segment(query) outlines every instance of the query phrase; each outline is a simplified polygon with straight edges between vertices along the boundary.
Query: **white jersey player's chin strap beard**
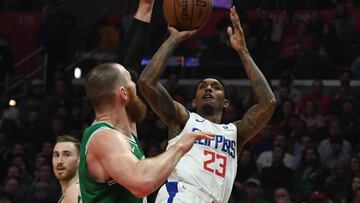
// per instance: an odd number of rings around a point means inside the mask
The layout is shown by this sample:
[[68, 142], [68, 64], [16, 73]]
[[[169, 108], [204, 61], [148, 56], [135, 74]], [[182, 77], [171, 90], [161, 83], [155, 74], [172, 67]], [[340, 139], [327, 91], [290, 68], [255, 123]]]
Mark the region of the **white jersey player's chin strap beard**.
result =
[[206, 116], [211, 116], [215, 114], [215, 108], [209, 105], [205, 105], [201, 107], [201, 115]]

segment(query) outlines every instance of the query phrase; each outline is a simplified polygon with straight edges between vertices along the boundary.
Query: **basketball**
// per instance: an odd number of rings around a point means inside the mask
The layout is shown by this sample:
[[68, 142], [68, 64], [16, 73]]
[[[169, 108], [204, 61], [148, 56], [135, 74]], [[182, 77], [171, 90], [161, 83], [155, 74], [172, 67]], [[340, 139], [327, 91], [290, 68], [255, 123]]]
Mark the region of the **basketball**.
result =
[[170, 26], [174, 27], [180, 31], [198, 29], [208, 21], [211, 14], [212, 8], [212, 0], [164, 0], [163, 5], [163, 11], [165, 18], [167, 22]]

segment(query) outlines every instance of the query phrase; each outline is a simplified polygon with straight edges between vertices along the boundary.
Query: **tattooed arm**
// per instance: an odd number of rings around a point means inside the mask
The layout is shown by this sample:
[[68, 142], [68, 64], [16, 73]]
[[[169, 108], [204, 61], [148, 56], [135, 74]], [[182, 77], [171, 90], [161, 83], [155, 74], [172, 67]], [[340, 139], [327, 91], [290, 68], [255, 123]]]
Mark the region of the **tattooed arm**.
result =
[[249, 79], [252, 87], [259, 100], [258, 104], [251, 107], [243, 116], [242, 120], [234, 122], [237, 128], [238, 132], [238, 148], [240, 148], [256, 135], [264, 126], [270, 119], [276, 107], [276, 102], [275, 97], [266, 79], [253, 60], [250, 55], [248, 50], [247, 50], [243, 32], [239, 19], [234, 6], [230, 11], [230, 17], [232, 24], [233, 28], [229, 27], [228, 29], [228, 33], [232, 47], [237, 52], [241, 59], [246, 73], [247, 73]]
[[169, 140], [180, 133], [182, 129], [189, 116], [188, 112], [184, 106], [177, 102], [172, 99], [172, 98], [165, 88], [158, 81], [165, 69], [167, 60], [172, 54], [175, 50], [179, 43], [183, 41], [196, 32], [194, 31], [186, 31], [178, 32], [175, 28], [169, 27], [170, 36], [162, 45], [159, 49], [155, 54], [150, 62], [141, 73], [138, 83], [139, 83], [140, 89], [143, 95], [153, 110], [162, 120], [169, 128]]

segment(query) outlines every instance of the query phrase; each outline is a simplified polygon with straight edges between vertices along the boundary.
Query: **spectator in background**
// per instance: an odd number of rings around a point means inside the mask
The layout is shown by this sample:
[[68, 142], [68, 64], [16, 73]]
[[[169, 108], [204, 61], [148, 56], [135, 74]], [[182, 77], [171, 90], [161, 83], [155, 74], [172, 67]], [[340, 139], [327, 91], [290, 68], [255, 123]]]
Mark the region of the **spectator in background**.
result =
[[295, 139], [297, 139], [293, 145], [293, 153], [292, 153], [294, 157], [294, 167], [297, 169], [302, 161], [304, 153], [304, 150], [310, 147], [315, 147], [315, 145], [310, 135], [305, 134], [298, 138]]
[[273, 117], [273, 120], [278, 124], [280, 128], [282, 133], [288, 138], [291, 131], [291, 127], [290, 126], [291, 120], [296, 113], [295, 110], [295, 104], [290, 100], [282, 100], [282, 102], [278, 105]]
[[303, 151], [302, 160], [298, 168], [295, 172], [295, 182], [296, 182], [294, 190], [295, 195], [296, 199], [296, 202], [300, 202], [305, 201], [308, 196], [309, 196], [312, 189], [316, 186], [320, 186], [322, 175], [322, 174], [324, 170], [321, 165], [319, 155], [315, 147], [308, 147]]
[[355, 26], [354, 20], [348, 10], [345, 4], [341, 3], [342, 4], [337, 4], [335, 10], [335, 15], [333, 19], [332, 20], [333, 25], [335, 26], [336, 32], [339, 37], [343, 50], [347, 49], [352, 44], [354, 40]]
[[347, 162], [347, 161], [340, 160], [335, 163], [333, 170], [331, 170], [331, 174], [329, 182], [327, 188], [326, 192], [327, 192], [329, 198], [336, 203], [339, 202], [343, 202], [345, 199], [348, 190], [348, 186], [351, 181], [351, 179], [348, 173]]
[[274, 194], [274, 203], [292, 203], [289, 192], [286, 188], [283, 187], [279, 187], [275, 189]]
[[170, 73], [168, 77], [166, 83], [165, 81], [164, 86], [172, 97], [176, 101], [180, 103], [185, 106], [187, 106], [187, 100], [186, 95], [179, 85], [179, 78], [178, 74], [174, 73]]
[[[280, 76], [279, 80], [279, 84], [278, 88], [274, 93], [277, 98], [281, 98], [281, 90], [283, 87], [287, 88], [288, 92], [287, 93], [287, 97], [282, 99], [287, 99], [292, 101], [296, 103], [298, 102], [301, 96], [301, 92], [300, 91], [294, 84], [294, 77], [292, 72], [288, 71], [283, 71]], [[281, 102], [281, 99], [278, 101]]]
[[36, 172], [35, 170], [35, 175], [34, 180], [31, 186], [31, 193], [36, 195], [36, 192], [38, 192], [38, 187], [37, 189], [38, 183], [44, 184], [45, 183], [46, 184], [49, 191], [49, 193], [50, 199], [54, 200], [51, 202], [55, 202], [57, 197], [59, 196], [59, 192], [61, 191], [52, 173], [52, 170], [50, 165], [46, 164], [39, 167], [39, 168]]
[[336, 161], [339, 160], [346, 160], [350, 158], [351, 150], [352, 149], [350, 143], [344, 139], [343, 138], [343, 130], [341, 124], [339, 120], [335, 118], [331, 118], [328, 123], [327, 138], [321, 141], [318, 147], [319, 155], [320, 153], [321, 162], [323, 163], [325, 168], [333, 168]]
[[3, 33], [0, 33], [0, 88], [1, 90], [2, 85], [1, 83], [6, 82], [7, 79], [11, 78], [14, 72], [14, 66], [13, 55], [11, 49], [10, 50], [11, 41], [9, 36]]
[[0, 132], [0, 163], [4, 163], [4, 164], [0, 164], [0, 181], [5, 176], [7, 164], [6, 165], [7, 158], [11, 152], [11, 145], [8, 140], [7, 136], [1, 129]]
[[[275, 136], [273, 142], [273, 149], [271, 150], [262, 152], [258, 157], [256, 161], [257, 167], [259, 172], [261, 172], [264, 167], [271, 167], [274, 162], [274, 150], [275, 146], [281, 146], [284, 150], [287, 146], [286, 139], [283, 134], [279, 134]], [[293, 162], [294, 164], [293, 156], [285, 151], [285, 154], [282, 161], [286, 167], [291, 168], [293, 169], [294, 167]]]
[[[38, 33], [38, 37], [40, 44], [44, 46], [48, 54], [48, 67], [52, 68], [53, 67], [58, 64], [62, 64], [67, 61], [67, 46], [68, 36], [75, 23], [74, 17], [60, 13], [56, 5], [50, 2], [43, 10], [43, 19], [40, 26]], [[53, 72], [49, 70], [48, 72]]]
[[348, 188], [346, 198], [346, 203], [358, 203], [360, 199], [360, 193], [359, 195], [360, 189], [360, 174], [357, 175], [352, 177], [351, 182], [350, 188]]
[[51, 138], [48, 138], [53, 142], [58, 136], [69, 133], [66, 125], [67, 122], [60, 117], [54, 117], [51, 121]]
[[353, 178], [355, 176], [360, 175], [360, 157], [357, 155], [352, 155], [348, 163], [349, 173], [350, 177]]
[[319, 108], [320, 113], [325, 116], [329, 114], [332, 100], [332, 98], [324, 93], [324, 86], [322, 80], [318, 79], [312, 81], [310, 92], [304, 94], [299, 101], [298, 105], [298, 109], [301, 113], [302, 112], [306, 105], [307, 101], [312, 100]]
[[313, 189], [306, 202], [313, 203], [335, 203], [330, 199], [328, 198], [328, 194], [322, 189], [320, 188], [317, 188]]
[[34, 186], [34, 190], [29, 199], [29, 202], [27, 203], [52, 203], [57, 201], [52, 197], [52, 196], [49, 184], [46, 182], [37, 182]]
[[19, 180], [14, 177], [13, 177], [6, 179], [4, 182], [3, 187], [1, 192], [9, 194], [14, 203], [21, 203], [25, 198], [19, 194]]
[[44, 154], [40, 152], [41, 153], [37, 153], [35, 156], [35, 160], [34, 165], [33, 167], [34, 171], [39, 171], [39, 170], [42, 165], [46, 165], [50, 164], [50, 162], [49, 157], [45, 156]]
[[350, 88], [346, 86], [342, 86], [338, 87], [335, 93], [332, 103], [331, 112], [336, 115], [338, 116], [340, 115], [342, 110], [342, 106], [344, 102], [344, 101], [349, 100], [355, 100], [351, 94], [350, 92]]
[[11, 196], [7, 193], [5, 192], [0, 192], [0, 203], [13, 203]]
[[240, 200], [242, 192], [243, 192], [246, 185], [246, 181], [250, 178], [258, 177], [259, 175], [256, 164], [254, 155], [252, 153], [249, 149], [243, 148], [239, 155], [239, 158], [237, 170], [238, 171], [242, 171], [237, 173], [235, 179], [232, 192], [231, 199], [232, 199], [236, 202]]
[[[296, 28], [296, 32], [293, 34], [289, 34], [284, 36], [281, 47], [280, 53], [281, 61], [280, 61], [285, 68], [291, 67], [295, 65], [297, 60], [298, 55], [308, 51], [311, 49], [313, 40], [311, 36], [307, 33], [307, 26], [306, 22], [298, 20], [295, 21]], [[299, 77], [304, 77], [309, 72], [308, 67], [301, 67], [301, 69], [299, 68], [294, 70], [295, 74]]]
[[344, 99], [342, 104], [340, 113], [337, 115], [343, 125], [344, 138], [348, 140], [351, 144], [353, 147], [357, 146], [360, 140], [358, 136], [359, 132], [359, 128], [357, 125], [358, 119], [360, 118], [358, 109], [356, 105], [355, 99], [351, 97]]
[[[29, 189], [29, 185], [22, 179], [22, 172], [21, 168], [17, 166], [12, 164], [13, 165], [9, 165], [6, 176], [4, 180], [4, 182], [12, 178], [15, 178], [17, 181], [16, 192], [18, 200], [24, 200], [27, 193]], [[14, 183], [12, 180], [11, 183], [8, 184], [10, 184]]]
[[289, 149], [291, 150], [293, 147], [294, 142], [295, 142], [303, 136], [305, 135], [309, 135], [309, 133], [307, 127], [306, 122], [301, 119], [298, 115], [294, 114], [293, 114], [287, 123], [280, 123], [280, 124], [282, 128], [282, 132], [289, 141], [290, 144]]
[[294, 180], [293, 171], [290, 167], [285, 166], [283, 160], [285, 155], [285, 151], [284, 147], [280, 145], [276, 145], [273, 149], [273, 154], [272, 165], [268, 167], [264, 167], [261, 172], [260, 179], [264, 186], [264, 189], [266, 189], [266, 193], [270, 196], [271, 196], [276, 188], [276, 187], [283, 186], [287, 188], [292, 189], [294, 185]]
[[269, 121], [253, 139], [249, 142], [250, 144], [250, 146], [256, 156], [259, 156], [262, 152], [270, 150], [272, 150], [273, 146], [274, 139], [275, 135], [276, 135], [280, 134], [280, 130], [276, 124], [275, 122]]
[[115, 53], [118, 49], [122, 40], [123, 36], [123, 26], [121, 22], [113, 16], [111, 16], [110, 9], [106, 4], [101, 7], [101, 15], [99, 19], [93, 23], [87, 38], [86, 49], [90, 51], [91, 50], [96, 49], [101, 52], [106, 53]]
[[29, 109], [28, 113], [23, 116], [25, 116], [24, 127], [24, 132], [27, 132], [25, 139], [32, 142], [35, 148], [40, 148], [42, 144], [42, 142], [47, 141], [49, 141], [50, 136], [49, 136], [51, 131], [50, 127], [45, 115], [42, 113], [36, 108], [32, 109]]
[[306, 102], [304, 107], [300, 113], [300, 118], [305, 121], [310, 134], [314, 134], [320, 129], [324, 127], [326, 123], [324, 118], [319, 111], [319, 107], [314, 101], [310, 100], [306, 101]]
[[63, 107], [67, 110], [70, 106], [74, 98], [73, 97], [72, 86], [68, 85], [65, 80], [56, 80], [58, 81], [54, 81], [54, 86], [55, 88], [53, 92], [52, 91], [52, 95], [49, 99], [50, 116], [55, 116], [59, 108]]
[[46, 157], [47, 157], [48, 160], [51, 160], [53, 152], [54, 144], [54, 142], [46, 141], [45, 140], [42, 144], [41, 148], [41, 152], [40, 153]]
[[29, 172], [29, 168], [24, 156], [19, 155], [14, 157], [13, 157], [11, 165], [12, 164], [13, 164], [19, 167], [21, 172], [19, 178], [20, 182], [26, 184], [31, 184], [31, 182], [33, 178], [31, 174]]
[[[336, 163], [340, 161], [347, 161], [350, 157], [349, 153], [346, 153], [345, 145], [350, 144], [346, 141], [342, 139], [344, 138], [340, 137], [331, 137], [327, 140], [325, 140], [320, 144], [319, 149], [321, 161], [323, 164], [325, 168], [330, 169], [334, 168]], [[324, 151], [325, 145], [325, 144], [329, 143], [330, 147], [330, 151]]]
[[258, 179], [254, 178], [250, 178], [246, 181], [245, 190], [245, 197], [238, 203], [267, 203], [261, 196], [261, 183]]

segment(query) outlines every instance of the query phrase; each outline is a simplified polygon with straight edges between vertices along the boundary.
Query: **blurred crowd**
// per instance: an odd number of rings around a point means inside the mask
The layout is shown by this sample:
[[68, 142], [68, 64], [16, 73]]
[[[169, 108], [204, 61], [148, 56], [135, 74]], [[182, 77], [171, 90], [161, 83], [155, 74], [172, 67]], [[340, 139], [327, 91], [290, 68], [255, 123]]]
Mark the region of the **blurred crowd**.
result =
[[[359, 106], [360, 92], [358, 87], [352, 85], [352, 79], [360, 79], [360, 63], [359, 34], [352, 10], [359, 8], [359, 1], [316, 0], [292, 1], [288, 0], [278, 1], [263, 0], [255, 1], [242, 0], [240, 6], [246, 5], [257, 13], [254, 18], [247, 17], [244, 10], [240, 10], [248, 47], [258, 65], [269, 79], [278, 79], [280, 83], [273, 87], [278, 101], [278, 106], [272, 118], [256, 137], [238, 152], [238, 171], [229, 203], [248, 202], [252, 203], [271, 202], [281, 203], [294, 202], [318, 202], [351, 203], [360, 202], [360, 121]], [[53, 174], [51, 163], [53, 145], [57, 136], [67, 134], [81, 139], [83, 129], [93, 122], [94, 116], [82, 86], [72, 83], [72, 77], [64, 69], [66, 36], [75, 22], [69, 18], [60, 17], [55, 7], [48, 7], [45, 11], [45, 18], [39, 32], [39, 40], [45, 44], [50, 52], [49, 61], [51, 68], [46, 84], [42, 79], [34, 78], [28, 82], [26, 93], [9, 106], [10, 95], [2, 90], [0, 100], [0, 202], [25, 203], [54, 203], [60, 196], [60, 188]], [[218, 23], [218, 35], [198, 37], [196, 43], [180, 46], [180, 52], [200, 58], [203, 64], [218, 64], [213, 61], [239, 64], [224, 36], [228, 22], [224, 20]], [[89, 50], [99, 47], [99, 52], [117, 54], [126, 30], [131, 12], [123, 16], [122, 21], [106, 17], [106, 8], [103, 8], [104, 14], [91, 28], [85, 49]], [[138, 134], [147, 157], [155, 156], [165, 150], [167, 142], [167, 128], [150, 109], [145, 120], [138, 124]], [[226, 87], [231, 104], [223, 118], [226, 123], [241, 118], [245, 111], [258, 101], [252, 92], [242, 92], [238, 86], [230, 85]], [[164, 85], [175, 99], [190, 109], [192, 93], [179, 84], [180, 75], [174, 73], [169, 75]], [[10, 57], [0, 57], [0, 67], [4, 74], [13, 74], [13, 64], [9, 47], [10, 40], [4, 35], [0, 35], [0, 54]], [[293, 15], [296, 9], [317, 9], [319, 8], [334, 9], [335, 15], [327, 24], [318, 11], [311, 11], [311, 18], [306, 20], [297, 18]], [[2, 0], [0, 4], [0, 10], [27, 10], [28, 1]], [[269, 16], [269, 10], [287, 8], [285, 18], [278, 22]], [[310, 88], [299, 88], [294, 83], [294, 78], [310, 78], [312, 82]], [[329, 87], [323, 85], [323, 78], [333, 78], [341, 85]], [[233, 68], [231, 74], [221, 68], [223, 78], [240, 77], [242, 73], [234, 74]], [[154, 194], [149, 197], [149, 203], [153, 201]]]

